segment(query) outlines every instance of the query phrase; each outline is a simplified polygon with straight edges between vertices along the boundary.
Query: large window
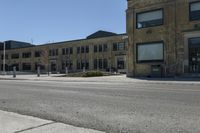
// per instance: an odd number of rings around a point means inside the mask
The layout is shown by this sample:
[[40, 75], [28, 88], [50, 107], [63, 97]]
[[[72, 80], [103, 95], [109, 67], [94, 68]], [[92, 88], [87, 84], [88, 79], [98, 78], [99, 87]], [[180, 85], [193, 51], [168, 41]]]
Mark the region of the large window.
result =
[[200, 20], [200, 2], [198, 1], [199, 2], [194, 2], [190, 3], [190, 20]]
[[159, 9], [159, 10], [150, 11], [141, 13], [139, 13], [135, 16], [137, 16], [137, 26], [138, 30], [140, 28], [152, 27], [155, 26], [159, 26], [163, 24], [163, 9]]
[[137, 61], [138, 63], [147, 62], [160, 62], [164, 60], [164, 46], [163, 42], [157, 42], [153, 43], [149, 43], [137, 44]]

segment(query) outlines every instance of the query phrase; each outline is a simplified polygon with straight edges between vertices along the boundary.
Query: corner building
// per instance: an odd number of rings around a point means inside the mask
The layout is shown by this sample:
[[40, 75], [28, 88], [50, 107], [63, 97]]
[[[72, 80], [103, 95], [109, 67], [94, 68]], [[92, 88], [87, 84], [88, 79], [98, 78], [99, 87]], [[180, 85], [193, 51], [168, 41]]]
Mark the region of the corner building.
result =
[[127, 33], [129, 38], [127, 58], [127, 70], [128, 68], [127, 76], [131, 77], [160, 75], [163, 76], [177, 76], [187, 74], [200, 74], [200, 0], [127, 0], [128, 4], [127, 15]]

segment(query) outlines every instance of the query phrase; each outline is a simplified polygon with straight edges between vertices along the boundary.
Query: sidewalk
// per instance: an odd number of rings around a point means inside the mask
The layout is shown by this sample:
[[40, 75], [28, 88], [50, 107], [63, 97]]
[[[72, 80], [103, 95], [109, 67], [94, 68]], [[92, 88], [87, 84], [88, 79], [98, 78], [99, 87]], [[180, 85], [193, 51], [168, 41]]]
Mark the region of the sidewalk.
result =
[[54, 121], [45, 120], [34, 117], [21, 115], [14, 113], [2, 111], [0, 111], [0, 133], [102, 133], [104, 132], [94, 130], [76, 127], [68, 125], [62, 123], [52, 122]]
[[53, 74], [50, 76], [46, 75], [42, 75], [39, 77], [36, 76], [38, 75], [17, 75], [16, 79], [15, 77], [14, 79], [12, 75], [0, 75], [0, 80], [23, 80], [42, 81], [47, 81], [66, 82], [94, 82], [107, 83], [105, 82], [114, 83], [144, 83], [163, 84], [196, 84], [200, 85], [200, 79], [198, 78], [127, 78], [126, 75], [122, 75], [98, 77], [90, 77], [86, 78], [80, 77], [62, 77], [61, 78], [62, 74]]

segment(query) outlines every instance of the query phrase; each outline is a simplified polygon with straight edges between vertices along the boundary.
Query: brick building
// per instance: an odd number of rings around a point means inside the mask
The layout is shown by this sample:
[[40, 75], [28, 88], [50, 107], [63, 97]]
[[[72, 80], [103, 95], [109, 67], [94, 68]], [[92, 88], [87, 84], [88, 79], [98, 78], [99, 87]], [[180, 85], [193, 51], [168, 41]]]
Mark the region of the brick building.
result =
[[[65, 72], [65, 68], [67, 67], [70, 73], [71, 72], [83, 71], [83, 67], [87, 71], [94, 70], [109, 71], [110, 69], [121, 72], [126, 72], [126, 42], [125, 37], [126, 39], [126, 34], [117, 34], [109, 32], [103, 31], [98, 31], [84, 39], [69, 41], [40, 45], [32, 45], [24, 47], [24, 44], [16, 48], [6, 48], [6, 70], [11, 72], [14, 65], [18, 71], [33, 72], [37, 72], [37, 66], [40, 66], [42, 72], [47, 72], [49, 69], [53, 73], [61, 72]], [[0, 51], [1, 59], [0, 66], [3, 71], [3, 50]]]
[[128, 54], [127, 60], [128, 66], [128, 71], [127, 75], [131, 77], [138, 76], [152, 76], [157, 74], [162, 75], [169, 76], [182, 75], [186, 73], [191, 73], [200, 74], [200, 0], [127, 0], [128, 4], [127, 15], [127, 33], [129, 37]]

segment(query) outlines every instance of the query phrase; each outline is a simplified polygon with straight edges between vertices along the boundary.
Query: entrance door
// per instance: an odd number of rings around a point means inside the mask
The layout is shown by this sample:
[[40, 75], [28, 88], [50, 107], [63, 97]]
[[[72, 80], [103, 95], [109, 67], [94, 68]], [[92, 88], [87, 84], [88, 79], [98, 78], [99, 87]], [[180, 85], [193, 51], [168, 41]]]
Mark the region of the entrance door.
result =
[[192, 73], [200, 73], [200, 37], [198, 38], [193, 38], [189, 39], [189, 72]]

